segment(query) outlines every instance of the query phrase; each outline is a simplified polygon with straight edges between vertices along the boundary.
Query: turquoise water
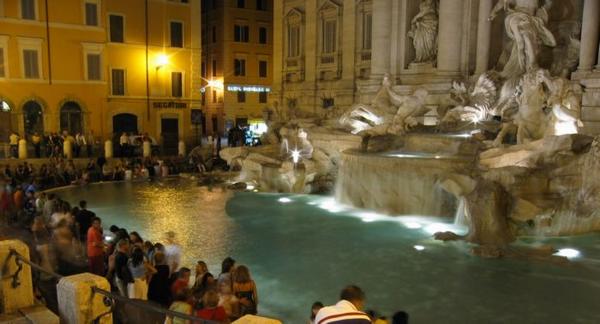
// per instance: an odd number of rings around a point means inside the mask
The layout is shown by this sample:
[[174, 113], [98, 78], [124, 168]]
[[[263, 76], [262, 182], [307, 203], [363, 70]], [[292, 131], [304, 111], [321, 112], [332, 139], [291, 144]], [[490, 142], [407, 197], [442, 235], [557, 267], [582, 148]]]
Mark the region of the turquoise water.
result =
[[219, 273], [221, 259], [231, 255], [241, 264], [248, 265], [259, 290], [259, 313], [293, 323], [305, 324], [312, 302], [319, 300], [327, 304], [335, 302], [339, 291], [343, 286], [352, 283], [361, 286], [367, 292], [367, 307], [388, 315], [397, 310], [406, 310], [414, 323], [600, 323], [598, 303], [600, 292], [600, 235], [545, 240], [530, 238], [527, 243], [550, 243], [556, 247], [577, 249], [582, 254], [568, 265], [512, 260], [489, 260], [470, 256], [469, 245], [462, 243], [441, 243], [431, 239], [431, 233], [448, 228], [453, 221], [419, 217], [389, 217], [342, 207], [326, 197], [264, 194], [247, 192], [235, 194], [218, 189], [212, 191], [183, 180], [170, 180], [152, 184], [119, 183], [94, 185], [57, 191], [60, 197], [72, 202], [85, 198], [90, 206], [102, 219], [105, 229], [114, 224], [140, 232], [144, 239], [161, 240], [165, 231], [174, 230], [185, 250], [184, 265], [191, 266], [198, 260], [206, 260], [213, 275]]

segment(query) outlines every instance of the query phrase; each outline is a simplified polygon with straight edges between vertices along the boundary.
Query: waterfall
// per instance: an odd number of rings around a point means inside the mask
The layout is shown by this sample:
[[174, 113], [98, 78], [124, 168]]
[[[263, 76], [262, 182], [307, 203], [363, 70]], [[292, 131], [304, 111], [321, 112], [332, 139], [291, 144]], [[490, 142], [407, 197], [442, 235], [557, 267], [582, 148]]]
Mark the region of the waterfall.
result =
[[467, 214], [468, 212], [466, 204], [466, 199], [464, 196], [460, 196], [458, 200], [458, 204], [454, 218], [454, 225], [456, 226], [467, 227], [469, 222]]

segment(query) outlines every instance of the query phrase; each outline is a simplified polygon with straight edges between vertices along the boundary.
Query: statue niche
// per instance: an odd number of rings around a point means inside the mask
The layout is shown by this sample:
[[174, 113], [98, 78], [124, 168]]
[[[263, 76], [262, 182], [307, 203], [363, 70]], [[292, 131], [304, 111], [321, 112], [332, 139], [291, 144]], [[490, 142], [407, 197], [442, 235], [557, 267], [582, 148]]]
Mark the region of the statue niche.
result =
[[429, 63], [434, 64], [436, 60], [438, 41], [438, 19], [437, 0], [421, 0], [418, 13], [412, 18], [410, 30], [407, 34], [412, 40], [415, 51], [415, 58], [412, 63], [420, 64], [425, 63]]

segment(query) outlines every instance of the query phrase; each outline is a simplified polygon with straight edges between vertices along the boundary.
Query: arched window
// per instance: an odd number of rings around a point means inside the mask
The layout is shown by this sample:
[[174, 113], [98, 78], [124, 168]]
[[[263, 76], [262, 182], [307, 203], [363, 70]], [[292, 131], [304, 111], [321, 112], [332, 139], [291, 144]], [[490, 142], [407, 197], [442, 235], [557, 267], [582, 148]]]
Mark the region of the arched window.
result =
[[44, 132], [43, 117], [43, 113], [41, 105], [35, 101], [31, 100], [27, 102], [23, 105], [24, 126], [25, 134], [30, 135], [36, 133], [41, 134]]
[[83, 131], [82, 122], [82, 112], [80, 107], [77, 103], [72, 101], [68, 101], [61, 106], [60, 117], [60, 129], [63, 131], [67, 130], [70, 134], [74, 135]]

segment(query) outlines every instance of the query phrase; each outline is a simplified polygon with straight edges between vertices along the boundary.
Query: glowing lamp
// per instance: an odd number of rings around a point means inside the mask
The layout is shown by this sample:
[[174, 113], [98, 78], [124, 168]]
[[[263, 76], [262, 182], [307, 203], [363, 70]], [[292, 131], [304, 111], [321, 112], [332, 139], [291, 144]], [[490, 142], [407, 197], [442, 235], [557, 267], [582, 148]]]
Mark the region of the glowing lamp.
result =
[[300, 151], [298, 150], [293, 150], [291, 153], [292, 159], [294, 164], [297, 164], [299, 162], [300, 156]]
[[159, 69], [169, 63], [169, 59], [167, 55], [163, 54], [159, 54], [156, 59], [156, 63], [157, 69]]

